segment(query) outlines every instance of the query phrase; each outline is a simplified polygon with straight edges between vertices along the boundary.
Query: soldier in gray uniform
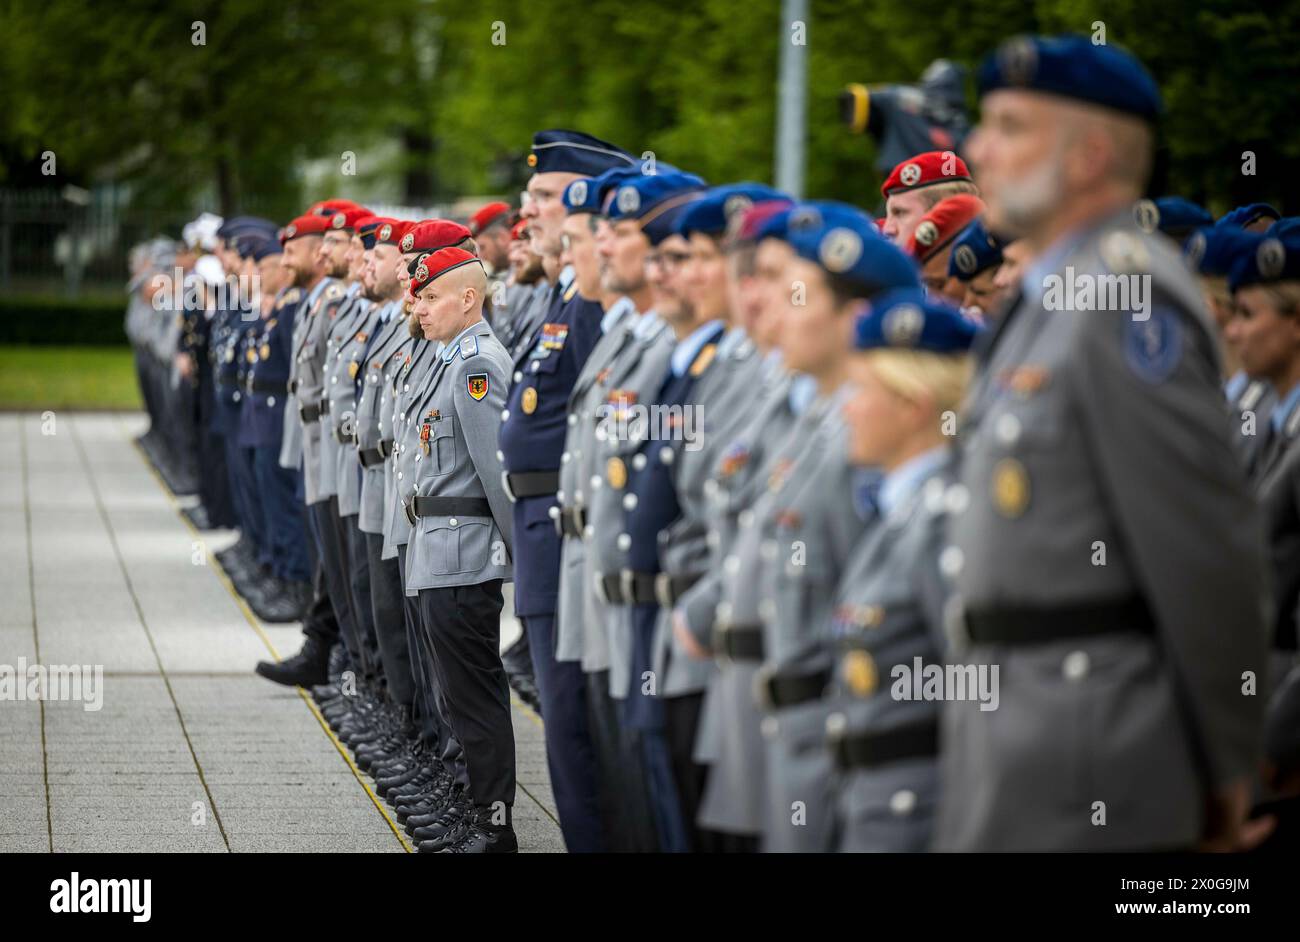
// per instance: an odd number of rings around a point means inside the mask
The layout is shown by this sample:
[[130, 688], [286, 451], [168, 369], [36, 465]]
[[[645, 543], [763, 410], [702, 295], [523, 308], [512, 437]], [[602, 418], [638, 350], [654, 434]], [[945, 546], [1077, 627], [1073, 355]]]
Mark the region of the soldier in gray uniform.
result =
[[407, 595], [418, 595], [421, 624], [447, 705], [447, 721], [464, 749], [470, 805], [455, 826], [420, 846], [421, 851], [480, 853], [518, 850], [510, 816], [515, 792], [514, 740], [510, 716], [509, 687], [499, 654], [502, 583], [512, 575], [510, 548], [513, 515], [496, 452], [497, 430], [510, 376], [510, 358], [481, 315], [488, 277], [476, 256], [460, 248], [444, 248], [421, 259], [411, 282], [413, 312], [428, 339], [446, 343], [425, 393], [412, 401], [407, 421], [419, 429], [412, 481], [402, 481], [398, 495], [412, 528], [405, 571]]
[[990, 712], [974, 701], [946, 701], [941, 724], [941, 796], [935, 847], [946, 850], [1109, 850], [1240, 846], [1260, 744], [1266, 655], [1264, 562], [1259, 515], [1234, 452], [1221, 390], [1218, 352], [1202, 299], [1171, 243], [1138, 228], [1131, 209], [1146, 182], [1160, 95], [1139, 62], [1115, 47], [1067, 37], [1014, 39], [986, 61], [981, 72], [983, 120], [968, 150], [979, 171], [991, 228], [1021, 238], [1032, 252], [1017, 295], [984, 344], [959, 428], [959, 479], [969, 499], [951, 510], [950, 546], [941, 552], [941, 566], [957, 591], [949, 612], [956, 662], [1001, 673], [1000, 706]]
[[958, 407], [968, 379], [968, 351], [978, 328], [955, 308], [925, 298], [923, 292], [905, 289], [877, 298], [857, 323], [848, 374], [851, 395], [844, 407], [851, 464], [882, 470], [877, 502], [879, 518], [854, 551], [836, 591], [830, 629], [837, 652], [830, 691], [835, 710], [827, 719], [828, 746], [836, 770], [834, 848], [849, 852], [917, 852], [929, 849], [938, 795], [938, 724], [940, 696], [917, 696], [923, 679], [933, 687], [933, 672], [943, 672], [946, 638], [942, 616], [949, 590], [939, 570], [947, 501], [964, 499], [953, 478], [951, 439], [944, 435], [943, 415]]
[[765, 714], [762, 729], [766, 743], [767, 786], [763, 847], [770, 852], [827, 850], [830, 839], [829, 757], [821, 746], [828, 707], [822, 699], [831, 664], [828, 623], [831, 598], [851, 552], [872, 518], [859, 512], [854, 496], [863, 475], [847, 461], [845, 433], [840, 411], [847, 392], [843, 383], [854, 316], [862, 301], [893, 288], [919, 286], [915, 264], [879, 233], [872, 220], [856, 208], [834, 203], [805, 203], [788, 211], [781, 234], [794, 251], [786, 266], [784, 282], [804, 286], [803, 304], [790, 304], [782, 320], [782, 349], [787, 367], [815, 378], [818, 390], [785, 454], [774, 463], [760, 507], [755, 508], [770, 536], [762, 543], [758, 615], [763, 637], [763, 664], [755, 680], [755, 693]]

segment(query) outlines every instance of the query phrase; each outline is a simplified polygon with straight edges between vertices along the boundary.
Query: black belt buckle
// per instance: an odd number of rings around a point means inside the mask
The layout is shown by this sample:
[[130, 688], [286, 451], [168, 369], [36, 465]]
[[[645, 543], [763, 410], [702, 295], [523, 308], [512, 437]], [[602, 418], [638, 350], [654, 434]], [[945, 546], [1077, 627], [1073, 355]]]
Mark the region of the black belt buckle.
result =
[[619, 584], [621, 596], [626, 604], [635, 604], [635, 571], [629, 568], [626, 568], [619, 571]]
[[382, 440], [382, 438], [378, 444], [377, 449], [382, 459], [385, 459], [393, 454], [393, 450], [394, 440]]
[[660, 607], [666, 610], [671, 610], [675, 602], [673, 591], [672, 576], [665, 572], [655, 574], [654, 591], [655, 597]]
[[403, 500], [403, 507], [408, 520], [413, 527], [418, 523], [418, 518], [415, 513], [414, 509], [413, 500], [409, 502]]

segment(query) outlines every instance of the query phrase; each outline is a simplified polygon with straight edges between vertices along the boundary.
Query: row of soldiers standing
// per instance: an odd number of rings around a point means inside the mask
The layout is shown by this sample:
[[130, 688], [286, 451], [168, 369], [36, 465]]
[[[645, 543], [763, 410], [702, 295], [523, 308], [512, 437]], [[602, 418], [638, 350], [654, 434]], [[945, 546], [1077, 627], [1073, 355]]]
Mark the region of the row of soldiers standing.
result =
[[[795, 201], [759, 183], [716, 185], [662, 163], [650, 171], [621, 148], [576, 131], [540, 131], [532, 141], [528, 195], [507, 249], [509, 277], [493, 285], [472, 231], [447, 220], [401, 223], [340, 200], [318, 205], [268, 239], [225, 231], [241, 256], [277, 252], [291, 280], [236, 342], [246, 414], [283, 477], [258, 477], [261, 499], [298, 485], [298, 546], [312, 575], [300, 655], [258, 672], [307, 686], [423, 851], [513, 851], [514, 752], [506, 671], [498, 654], [503, 582], [510, 580], [531, 659], [560, 824], [569, 850], [1236, 849], [1265, 841], [1297, 787], [1295, 625], [1300, 575], [1294, 555], [1300, 344], [1293, 336], [1300, 246], [1289, 225], [1251, 207], [1211, 227], [1186, 200], [1142, 201], [1160, 96], [1141, 64], [1120, 50], [1069, 37], [1013, 40], [981, 69], [983, 119], [966, 146], [976, 174], [950, 152], [916, 155], [889, 175], [882, 221], [841, 203]], [[1220, 327], [1245, 372], [1227, 388], [1234, 409], [1253, 396], [1244, 425], [1224, 404]], [[1245, 425], [1273, 393], [1258, 445]], [[1217, 302], [1212, 320], [1190, 263]], [[1096, 287], [1132, 285], [1119, 304]], [[271, 566], [296, 558], [276, 545]]]

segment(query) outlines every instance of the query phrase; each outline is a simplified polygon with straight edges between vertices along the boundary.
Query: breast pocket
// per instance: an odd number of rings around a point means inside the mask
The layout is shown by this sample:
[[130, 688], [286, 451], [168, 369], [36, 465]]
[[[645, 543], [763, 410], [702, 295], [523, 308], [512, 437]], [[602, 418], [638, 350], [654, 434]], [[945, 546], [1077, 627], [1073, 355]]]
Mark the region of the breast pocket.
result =
[[479, 571], [487, 565], [491, 547], [491, 524], [490, 520], [458, 521], [453, 527], [449, 518], [441, 517], [422, 517], [420, 532], [423, 541], [428, 550], [428, 564], [433, 575], [446, 575]]
[[[441, 476], [451, 472], [456, 468], [457, 456], [454, 423], [454, 417], [444, 417], [438, 420], [423, 423], [421, 427], [421, 460], [426, 460], [430, 463], [425, 473], [434, 476]], [[426, 440], [424, 428], [427, 424], [428, 431]]]

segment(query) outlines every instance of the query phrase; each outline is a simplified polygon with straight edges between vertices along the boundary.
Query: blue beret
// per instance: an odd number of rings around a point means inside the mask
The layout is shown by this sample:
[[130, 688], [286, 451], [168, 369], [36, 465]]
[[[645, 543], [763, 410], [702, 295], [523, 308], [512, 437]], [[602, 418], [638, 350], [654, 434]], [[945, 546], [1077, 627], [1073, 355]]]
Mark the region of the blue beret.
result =
[[675, 232], [675, 225], [685, 207], [697, 198], [708, 185], [698, 176], [674, 169], [664, 172], [662, 168], [656, 174], [637, 174], [621, 182], [606, 212], [612, 222], [630, 218], [640, 222], [643, 231], [653, 246]]
[[1242, 287], [1258, 284], [1300, 280], [1300, 233], [1280, 237], [1267, 233], [1245, 233], [1245, 238], [1234, 243], [1233, 259], [1229, 273], [1229, 288], [1234, 292]]
[[1300, 217], [1284, 217], [1275, 221], [1267, 230], [1267, 234], [1280, 238], [1283, 238], [1297, 232], [1300, 232]]
[[260, 217], [250, 216], [239, 216], [225, 219], [216, 231], [216, 235], [226, 240], [232, 239], [245, 232], [260, 232], [273, 237], [279, 228], [274, 222]]
[[966, 227], [953, 242], [952, 251], [949, 259], [948, 274], [964, 282], [970, 281], [978, 274], [1001, 264], [1003, 259], [1002, 250], [1004, 243], [991, 233], [987, 229], [981, 220], [977, 218]]
[[778, 216], [783, 217], [781, 238], [788, 242], [799, 256], [818, 265], [842, 281], [853, 286], [862, 298], [893, 288], [920, 287], [919, 271], [914, 261], [892, 242], [881, 235], [875, 221], [856, 207], [830, 201], [801, 202]]
[[1192, 269], [1204, 276], [1227, 276], [1246, 245], [1254, 239], [1255, 235], [1237, 226], [1221, 222], [1212, 226], [1205, 226], [1198, 229], [1188, 238], [1184, 246], [1184, 257]]
[[1109, 108], [1155, 122], [1162, 109], [1160, 94], [1151, 76], [1134, 56], [1111, 45], [1094, 45], [1089, 37], [1068, 35], [1057, 37], [1023, 36], [1010, 39], [982, 63], [978, 79], [980, 95], [1002, 88], [1018, 88], [1057, 95]]
[[1142, 200], [1135, 205], [1135, 216], [1140, 225], [1148, 231], [1157, 230], [1182, 243], [1195, 229], [1214, 224], [1214, 218], [1206, 209], [1182, 197], [1170, 196], [1160, 198], [1154, 201]]
[[613, 168], [593, 177], [576, 180], [569, 184], [562, 197], [566, 210], [569, 214], [582, 213], [599, 214], [603, 212], [604, 201], [609, 192], [623, 181], [638, 174], [635, 168]]
[[1276, 219], [1280, 218], [1280, 213], [1270, 205], [1263, 203], [1254, 203], [1235, 208], [1219, 219], [1218, 223], [1224, 225], [1232, 225], [1244, 228], [1262, 218]]
[[617, 167], [637, 167], [637, 160], [617, 146], [581, 132], [561, 129], [538, 131], [534, 136], [531, 151], [527, 159], [528, 166], [534, 173], [553, 172], [568, 172], [591, 176], [596, 176], [609, 169]]
[[271, 255], [282, 254], [283, 246], [277, 238], [269, 238], [259, 234], [249, 234], [237, 237], [236, 242], [236, 249], [241, 258], [251, 258], [257, 262]]
[[741, 214], [756, 203], [774, 200], [789, 200], [787, 195], [760, 183], [744, 182], [713, 187], [706, 192], [677, 220], [677, 231], [684, 236], [693, 231], [714, 235], [726, 233], [733, 218]]
[[854, 345], [856, 349], [899, 348], [922, 350], [942, 354], [958, 354], [969, 350], [981, 328], [952, 305], [930, 297], [920, 288], [904, 288], [886, 292], [873, 299], [867, 311], [859, 316], [855, 324]]

